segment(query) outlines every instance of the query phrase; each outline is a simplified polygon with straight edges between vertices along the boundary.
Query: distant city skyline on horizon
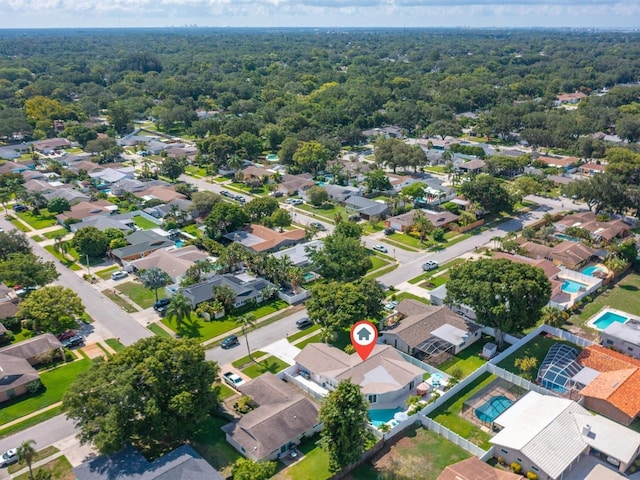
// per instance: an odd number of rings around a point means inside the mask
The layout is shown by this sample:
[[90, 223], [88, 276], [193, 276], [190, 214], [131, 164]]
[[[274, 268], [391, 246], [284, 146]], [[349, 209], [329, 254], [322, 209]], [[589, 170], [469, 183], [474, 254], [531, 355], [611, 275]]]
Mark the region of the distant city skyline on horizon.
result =
[[166, 0], [157, 3], [150, 0], [118, 0], [102, 3], [90, 0], [7, 0], [0, 23], [0, 29], [57, 28], [166, 28], [194, 27], [275, 28], [293, 27], [308, 28], [438, 28], [568, 28], [618, 30], [634, 30], [640, 28], [640, 2], [627, 1], [563, 0], [520, 0], [510, 3], [500, 0], [485, 2], [478, 0], [236, 0]]

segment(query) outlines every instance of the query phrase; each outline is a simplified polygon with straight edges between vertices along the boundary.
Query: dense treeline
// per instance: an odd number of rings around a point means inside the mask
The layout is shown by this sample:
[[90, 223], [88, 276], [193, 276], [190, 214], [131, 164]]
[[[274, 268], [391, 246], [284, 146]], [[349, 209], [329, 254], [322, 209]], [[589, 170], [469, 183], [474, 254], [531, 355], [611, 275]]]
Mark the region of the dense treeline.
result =
[[[343, 143], [358, 143], [361, 129], [396, 123], [409, 134], [443, 135], [460, 132], [461, 127], [472, 125], [477, 133], [505, 138], [517, 131], [534, 146], [567, 148], [578, 154], [600, 152], [598, 145], [580, 138], [590, 132], [619, 130], [620, 135], [633, 141], [640, 139], [640, 88], [616, 88], [604, 96], [585, 99], [576, 111], [552, 109], [557, 94], [565, 92], [591, 92], [639, 80], [640, 72], [640, 33], [500, 30], [248, 30], [178, 29], [170, 30], [0, 31], [0, 139], [21, 131], [37, 139], [52, 134], [51, 119], [80, 121], [106, 112], [111, 124], [108, 134], [125, 133], [136, 119], [153, 117], [160, 129], [190, 134], [197, 138], [210, 137], [202, 153], [219, 161], [234, 155], [253, 157], [263, 149], [275, 151], [288, 144], [291, 158], [300, 142], [318, 141], [332, 153]], [[221, 112], [212, 118], [198, 119], [195, 109]], [[470, 111], [478, 113], [480, 118], [456, 120], [455, 114]]]

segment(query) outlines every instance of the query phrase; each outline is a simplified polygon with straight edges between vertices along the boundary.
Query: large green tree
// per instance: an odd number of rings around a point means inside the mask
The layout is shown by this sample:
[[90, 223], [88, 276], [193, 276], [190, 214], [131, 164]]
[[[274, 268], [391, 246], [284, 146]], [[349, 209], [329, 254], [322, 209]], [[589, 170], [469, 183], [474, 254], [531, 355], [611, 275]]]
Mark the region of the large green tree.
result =
[[[324, 240], [324, 247], [321, 249], [310, 249], [309, 256], [313, 264], [313, 269], [325, 278], [330, 280], [347, 281], [353, 280], [364, 275], [372, 266], [372, 263], [367, 250], [363, 245], [359, 237], [349, 236], [343, 234], [341, 230], [336, 229], [333, 234], [327, 236]], [[353, 222], [340, 222], [339, 228], [343, 223], [347, 225]]]
[[20, 303], [16, 317], [21, 320], [29, 320], [33, 322], [33, 330], [38, 331], [57, 333], [76, 326], [76, 322], [73, 318], [80, 316], [84, 311], [84, 307], [80, 298], [77, 294], [70, 289], [62, 286], [46, 286], [32, 292], [27, 298]]
[[97, 258], [103, 256], [106, 252], [109, 245], [109, 237], [97, 228], [93, 226], [89, 226], [80, 229], [75, 233], [72, 242], [79, 255], [83, 257], [87, 255], [92, 258]]
[[232, 465], [232, 474], [233, 480], [268, 480], [275, 475], [277, 464], [276, 462], [262, 461], [257, 462], [244, 458], [240, 458]]
[[158, 289], [164, 287], [169, 283], [170, 279], [169, 275], [164, 271], [157, 267], [152, 267], [141, 272], [140, 278], [143, 284], [146, 288], [153, 289], [154, 291], [156, 302], [158, 301]]
[[220, 202], [215, 204], [204, 222], [207, 228], [209, 236], [213, 238], [218, 238], [225, 233], [237, 230], [249, 222], [249, 216], [243, 207], [226, 202]]
[[444, 302], [449, 305], [467, 305], [475, 311], [477, 323], [494, 328], [495, 337], [500, 347], [504, 344], [504, 333], [518, 334], [535, 325], [540, 318], [542, 309], [550, 300], [551, 286], [543, 270], [539, 268], [505, 259], [483, 259], [476, 261], [467, 261], [450, 269], [450, 278], [447, 284], [447, 296]]
[[171, 448], [191, 439], [209, 415], [218, 405], [217, 390], [211, 386], [219, 373], [217, 364], [205, 359], [204, 350], [196, 340], [176, 340], [158, 337], [149, 337], [141, 340], [105, 360], [94, 363], [88, 371], [80, 374], [63, 399], [63, 409], [67, 416], [75, 421], [79, 431], [78, 435], [82, 444], [91, 443], [103, 454], [113, 453], [120, 450], [127, 444], [144, 448], [154, 445], [164, 448]]
[[459, 191], [465, 198], [477, 203], [484, 209], [492, 213], [498, 213], [502, 211], [510, 211], [513, 207], [513, 201], [508, 192], [496, 178], [486, 174], [479, 174], [474, 177], [460, 186]]
[[159, 169], [159, 174], [169, 178], [171, 181], [175, 181], [185, 170], [186, 162], [180, 159], [170, 158], [172, 157], [166, 157], [162, 162]]
[[293, 155], [293, 161], [297, 168], [302, 172], [310, 172], [315, 174], [319, 171], [324, 169], [331, 157], [331, 152], [322, 144], [316, 141], [312, 141], [310, 142], [303, 142], [297, 149]]
[[14, 253], [9, 255], [7, 259], [0, 261], [0, 281], [7, 282], [17, 285], [30, 287], [35, 286], [43, 286], [48, 284], [59, 278], [60, 274], [56, 269], [54, 262], [45, 260], [30, 253]]
[[324, 425], [321, 434], [321, 446], [328, 453], [331, 471], [336, 472], [358, 460], [365, 449], [365, 442], [369, 435], [367, 430], [368, 416], [368, 403], [362, 394], [360, 386], [347, 379], [341, 381], [335, 389], [326, 398], [322, 404], [319, 413], [319, 421]]
[[28, 239], [25, 234], [15, 229], [12, 230], [0, 232], [0, 260], [4, 260], [8, 258], [11, 253], [22, 253], [24, 254], [32, 252]]

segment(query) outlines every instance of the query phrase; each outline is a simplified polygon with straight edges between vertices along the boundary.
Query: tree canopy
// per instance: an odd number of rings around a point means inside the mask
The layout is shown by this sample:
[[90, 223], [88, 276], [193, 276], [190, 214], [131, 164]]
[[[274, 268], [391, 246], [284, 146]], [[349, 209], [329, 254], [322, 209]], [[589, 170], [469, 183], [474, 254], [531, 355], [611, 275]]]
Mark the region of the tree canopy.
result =
[[192, 438], [202, 423], [218, 404], [218, 390], [213, 385], [218, 373], [218, 366], [213, 362], [205, 360], [204, 350], [196, 340], [179, 340], [157, 337], [143, 339], [106, 359], [95, 362], [87, 372], [81, 373], [63, 398], [63, 410], [67, 416], [75, 421], [79, 431], [78, 435], [82, 444], [91, 443], [103, 454], [119, 452], [126, 444], [145, 448], [157, 444], [167, 447], [174, 447]]
[[8, 282], [15, 285], [19, 285], [24, 287], [43, 286], [48, 284], [59, 278], [60, 274], [56, 269], [54, 262], [45, 260], [30, 253], [12, 253], [4, 260], [0, 260], [0, 279], [4, 282]]
[[543, 270], [540, 268], [506, 259], [481, 259], [477, 261], [468, 261], [450, 268], [450, 277], [447, 283], [447, 296], [444, 302], [449, 305], [467, 305], [475, 311], [477, 322], [495, 329], [497, 342], [502, 346], [504, 333], [517, 334], [535, 325], [540, 317], [542, 309], [550, 300], [551, 286]]
[[341, 222], [333, 233], [324, 238], [324, 245], [322, 249], [310, 249], [309, 256], [316, 271], [326, 279], [342, 281], [349, 281], [362, 276], [372, 267], [372, 263], [369, 257], [369, 253], [362, 243], [359, 236], [348, 236], [343, 233], [339, 226], [343, 223], [349, 224], [353, 222]]
[[30, 293], [28, 297], [20, 303], [16, 317], [21, 320], [28, 320], [33, 322], [33, 330], [54, 333], [58, 333], [78, 325], [75, 319], [84, 313], [84, 306], [77, 294], [70, 289], [62, 286], [45, 286]]
[[83, 256], [87, 255], [92, 258], [96, 258], [100, 257], [106, 253], [110, 241], [108, 236], [97, 228], [93, 226], [89, 226], [80, 229], [75, 233], [72, 242], [79, 255]]

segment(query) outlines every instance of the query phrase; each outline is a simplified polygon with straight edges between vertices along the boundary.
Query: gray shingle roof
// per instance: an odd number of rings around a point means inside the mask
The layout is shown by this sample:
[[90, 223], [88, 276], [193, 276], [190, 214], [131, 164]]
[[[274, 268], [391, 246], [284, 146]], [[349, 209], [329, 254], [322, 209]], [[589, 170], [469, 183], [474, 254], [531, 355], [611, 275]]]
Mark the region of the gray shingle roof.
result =
[[0, 392], [6, 392], [28, 383], [39, 378], [38, 374], [28, 361], [20, 357], [0, 353]]
[[382, 215], [388, 210], [388, 206], [384, 203], [379, 202], [368, 199], [363, 197], [357, 196], [352, 196], [345, 200], [346, 207], [353, 210], [370, 216], [375, 215]]
[[269, 282], [260, 278], [250, 282], [246, 282], [230, 274], [217, 275], [203, 282], [181, 289], [182, 293], [191, 300], [193, 306], [213, 298], [213, 286], [228, 286], [236, 293], [236, 303], [241, 300], [247, 300], [259, 296], [260, 292], [269, 286], [274, 286]]
[[27, 359], [46, 353], [54, 349], [62, 347], [61, 343], [55, 336], [50, 333], [45, 333], [18, 343], [7, 346], [0, 349], [0, 354], [10, 355], [16, 357]]
[[129, 447], [116, 454], [108, 456], [101, 456], [84, 462], [73, 469], [73, 473], [77, 476], [78, 480], [224, 480], [222, 476], [210, 465], [189, 445], [184, 445], [152, 462], [147, 461], [136, 449]]

